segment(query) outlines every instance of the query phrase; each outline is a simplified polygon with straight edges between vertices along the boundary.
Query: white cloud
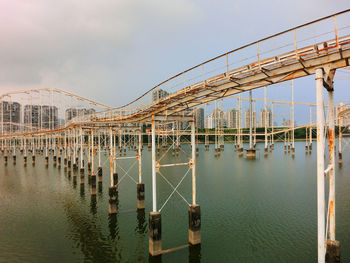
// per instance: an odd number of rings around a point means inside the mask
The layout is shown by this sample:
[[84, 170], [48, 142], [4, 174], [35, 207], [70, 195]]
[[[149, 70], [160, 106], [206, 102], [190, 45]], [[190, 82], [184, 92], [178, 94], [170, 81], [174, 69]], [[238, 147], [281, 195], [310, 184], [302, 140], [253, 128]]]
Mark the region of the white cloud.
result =
[[[199, 17], [198, 7], [194, 2], [185, 0], [173, 1], [152, 0], [146, 1], [111, 1], [107, 0], [97, 1], [79, 1], [75, 0], [51, 1], [44, 0], [32, 1], [0, 1], [0, 16], [2, 20], [0, 27], [0, 36], [5, 41], [0, 41], [0, 65], [1, 69], [0, 78], [0, 87], [23, 87], [36, 85], [41, 86], [54, 86], [83, 93], [91, 89], [90, 95], [94, 94], [93, 89], [105, 85], [106, 92], [121, 83], [115, 82], [115, 75], [127, 65], [135, 62], [129, 63], [129, 59], [138, 59], [134, 57], [135, 50], [142, 48], [142, 40], [138, 37], [150, 35], [159, 38], [164, 38], [183, 28], [186, 24]], [[123, 76], [123, 85], [127, 85], [125, 76]]]
[[273, 0], [265, 1], [242, 1], [178, 0], [174, 1], [162, 0], [118, 0], [114, 1], [104, 0], [99, 1], [55, 0], [14, 1], [0, 0], [0, 91], [30, 87], [52, 87], [65, 89], [110, 105], [116, 106], [126, 103], [165, 79], [198, 63], [249, 42], [340, 10], [348, 4], [346, 0], [316, 2], [317, 0], [289, 2]]

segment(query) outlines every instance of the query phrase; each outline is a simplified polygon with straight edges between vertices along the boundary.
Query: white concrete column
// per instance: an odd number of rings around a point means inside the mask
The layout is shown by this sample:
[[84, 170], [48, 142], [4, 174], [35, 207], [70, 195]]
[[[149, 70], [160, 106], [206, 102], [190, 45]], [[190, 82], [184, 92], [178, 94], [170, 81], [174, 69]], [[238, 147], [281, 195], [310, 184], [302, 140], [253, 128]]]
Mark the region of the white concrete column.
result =
[[155, 123], [154, 114], [152, 117], [152, 210], [153, 212], [157, 212], [157, 204], [156, 185], [156, 153], [155, 136], [155, 131], [156, 127]]
[[325, 263], [325, 208], [324, 173], [324, 147], [325, 143], [324, 138], [324, 110], [323, 77], [323, 69], [316, 69], [316, 93], [317, 125], [317, 207], [318, 229], [318, 263]]

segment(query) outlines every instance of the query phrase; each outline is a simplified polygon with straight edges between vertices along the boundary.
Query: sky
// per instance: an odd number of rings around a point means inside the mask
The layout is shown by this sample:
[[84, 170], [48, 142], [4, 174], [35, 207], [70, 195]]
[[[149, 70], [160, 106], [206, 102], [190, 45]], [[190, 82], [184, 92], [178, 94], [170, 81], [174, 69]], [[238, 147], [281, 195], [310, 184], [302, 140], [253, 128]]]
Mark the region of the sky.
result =
[[[239, 0], [232, 1], [186, 0], [169, 1], [165, 0], [103, 0], [97, 1], [57, 0], [0, 0], [0, 93], [21, 89], [41, 87], [62, 89], [111, 106], [120, 106], [134, 99], [164, 80], [184, 70], [223, 53], [259, 39], [350, 7], [349, 0], [298, 0], [292, 1], [270, 0], [263, 1]], [[295, 80], [295, 100], [315, 102], [314, 76]], [[336, 74], [336, 85], [335, 100], [349, 98], [350, 70], [344, 70]], [[284, 83], [284, 87], [268, 89], [268, 96], [283, 99], [290, 98], [289, 85]], [[254, 92], [254, 96], [263, 97], [263, 90]], [[223, 103], [229, 108], [231, 102], [228, 100]]]

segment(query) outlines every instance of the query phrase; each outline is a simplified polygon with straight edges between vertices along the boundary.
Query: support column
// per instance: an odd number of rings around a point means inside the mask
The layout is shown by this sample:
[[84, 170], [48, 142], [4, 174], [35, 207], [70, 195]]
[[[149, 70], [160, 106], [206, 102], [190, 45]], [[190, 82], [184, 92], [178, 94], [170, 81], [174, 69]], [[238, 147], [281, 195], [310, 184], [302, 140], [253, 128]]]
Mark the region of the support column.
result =
[[68, 163], [67, 154], [68, 156], [67, 139], [67, 132], [65, 132], [64, 135], [64, 146], [63, 144], [64, 150], [64, 169], [65, 173], [67, 171]]
[[16, 165], [16, 139], [14, 136], [13, 149], [13, 164]]
[[142, 183], [142, 131], [140, 131], [139, 134], [138, 157], [137, 155], [139, 167], [139, 172], [137, 188], [137, 209], [145, 209], [145, 192], [144, 183]]
[[68, 130], [68, 135], [66, 147], [67, 149], [67, 168], [68, 176], [70, 179], [71, 175], [71, 146], [71, 130]]
[[268, 154], [268, 144], [267, 127], [267, 88], [265, 85], [264, 90], [264, 107], [265, 105], [264, 114], [264, 122], [265, 138], [265, 143], [264, 156], [267, 156]]
[[33, 136], [32, 143], [33, 143], [32, 148], [32, 164], [34, 167], [35, 163], [35, 140]]
[[273, 101], [271, 104], [271, 147], [273, 151], [274, 148], [274, 112]]
[[61, 134], [59, 133], [57, 137], [58, 143], [58, 158], [57, 165], [58, 163], [58, 168], [61, 168]]
[[286, 132], [284, 132], [284, 153], [288, 152], [287, 151], [286, 138]]
[[27, 164], [27, 140], [28, 139], [24, 138], [24, 166], [28, 165]]
[[311, 154], [312, 148], [312, 138], [313, 140], [312, 136], [313, 138], [312, 129], [312, 107], [310, 104], [310, 123], [309, 138], [309, 151]]
[[73, 173], [74, 171], [73, 177], [77, 178], [76, 177], [76, 173], [78, 169], [78, 165], [77, 148], [77, 133], [75, 128], [73, 131], [74, 132], [73, 135]]
[[78, 166], [77, 161], [78, 163], [77, 150], [77, 135], [75, 127], [73, 130], [72, 136], [73, 158], [73, 186], [75, 189], [77, 182], [77, 176]]
[[91, 140], [89, 133], [88, 135], [88, 147], [87, 151], [88, 155], [88, 176], [90, 182], [91, 168], [91, 152], [90, 148]]
[[291, 135], [291, 149], [292, 157], [294, 157], [295, 153], [294, 135], [295, 134], [294, 129], [295, 129], [294, 118], [294, 89], [293, 80], [291, 80], [292, 97], [291, 108], [291, 118], [292, 122], [291, 124], [292, 128]]
[[193, 120], [191, 123], [191, 134], [192, 156], [191, 164], [192, 174], [192, 204], [189, 208], [188, 212], [189, 218], [189, 243], [192, 245], [196, 245], [201, 243], [201, 218], [200, 207], [196, 202], [196, 164], [195, 141], [195, 124]]
[[305, 139], [306, 137], [305, 141], [306, 139], [305, 144], [305, 153], [308, 153], [308, 127], [306, 127], [305, 130]]
[[57, 154], [56, 139], [54, 134], [53, 139], [53, 149], [54, 153], [53, 160], [53, 166], [55, 167], [57, 164]]
[[80, 185], [83, 186], [84, 184], [84, 161], [83, 163], [84, 159], [84, 150], [83, 146], [84, 144], [83, 135], [83, 131], [81, 127], [80, 130]]
[[101, 134], [99, 131], [98, 138], [98, 164], [99, 162], [98, 167], [98, 182], [99, 186], [102, 185], [102, 177], [103, 171], [102, 173], [101, 158]]
[[151, 162], [152, 168], [152, 211], [155, 212], [157, 211], [157, 204], [156, 185], [156, 155], [155, 134], [155, 128], [156, 130], [154, 116], [152, 116], [152, 157], [152, 164]]
[[339, 136], [338, 140], [339, 138], [338, 153], [338, 163], [341, 164], [342, 164], [342, 127], [343, 121], [342, 117], [339, 117]]
[[113, 132], [111, 127], [110, 129], [110, 174], [110, 178], [109, 197], [109, 214], [116, 214], [117, 212], [117, 198], [118, 194], [117, 183], [118, 179], [117, 174], [114, 174], [113, 159], [114, 159], [113, 146]]
[[318, 229], [318, 263], [325, 263], [325, 204], [324, 181], [324, 105], [323, 82], [323, 69], [318, 68], [316, 71], [316, 91], [317, 129], [317, 207]]
[[340, 262], [340, 243], [335, 240], [335, 148], [334, 144], [335, 140], [335, 133], [334, 114], [334, 110], [333, 99], [334, 89], [328, 89], [328, 101], [329, 107], [328, 105], [329, 121], [329, 164], [331, 168], [329, 171], [329, 228], [328, 226], [329, 234], [329, 239], [327, 240], [326, 255], [326, 262], [331, 263]]
[[113, 141], [112, 139], [113, 143], [113, 176], [114, 184], [117, 188], [117, 192], [118, 190], [118, 180], [117, 165], [116, 156], [117, 158], [116, 148], [117, 150], [116, 145], [116, 140], [117, 138], [116, 133], [111, 134], [113, 135]]
[[161, 237], [162, 233], [161, 228], [161, 214], [157, 211], [156, 178], [156, 156], [155, 131], [156, 127], [155, 123], [154, 114], [152, 117], [152, 211], [149, 215], [149, 251], [150, 255], [155, 256], [160, 255], [162, 250], [162, 241]]
[[8, 152], [7, 145], [7, 141], [5, 138], [5, 148], [4, 152], [5, 150], [4, 155], [4, 163], [6, 167], [8, 163]]
[[48, 148], [48, 137], [46, 134], [45, 143], [45, 166], [48, 167], [49, 163]]
[[246, 152], [246, 158], [249, 159], [255, 159], [256, 157], [256, 151], [254, 147], [253, 149], [253, 137], [252, 133], [253, 123], [253, 119], [252, 102], [252, 90], [249, 90], [249, 115], [250, 119], [249, 126], [249, 147]]
[[94, 131], [92, 128], [91, 133], [91, 180], [90, 178], [91, 186], [91, 195], [96, 195], [96, 176], [94, 170]]
[[237, 149], [238, 155], [239, 157], [243, 156], [243, 148], [242, 143], [243, 145], [241, 133], [242, 121], [242, 107], [241, 94], [238, 100], [239, 107], [238, 112], [239, 115], [238, 120], [238, 144]]

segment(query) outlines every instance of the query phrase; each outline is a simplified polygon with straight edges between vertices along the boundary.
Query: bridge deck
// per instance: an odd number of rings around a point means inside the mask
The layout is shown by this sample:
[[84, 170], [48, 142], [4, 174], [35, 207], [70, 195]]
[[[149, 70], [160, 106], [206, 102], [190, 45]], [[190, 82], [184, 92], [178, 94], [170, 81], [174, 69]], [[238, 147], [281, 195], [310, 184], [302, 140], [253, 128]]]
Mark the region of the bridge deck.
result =
[[333, 39], [328, 41], [306, 47], [266, 59], [260, 61], [258, 60], [252, 63], [212, 77], [177, 91], [164, 98], [150, 104], [132, 110], [122, 109], [112, 112], [105, 112], [88, 121], [98, 122], [105, 122], [126, 123], [147, 122], [151, 120], [151, 116], [159, 114], [170, 116], [196, 106], [239, 93], [258, 88], [313, 74], [316, 68], [321, 67], [332, 69], [336, 69], [349, 66], [350, 58], [350, 34], [337, 40]]

